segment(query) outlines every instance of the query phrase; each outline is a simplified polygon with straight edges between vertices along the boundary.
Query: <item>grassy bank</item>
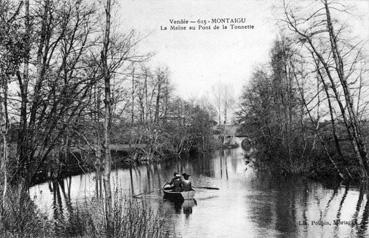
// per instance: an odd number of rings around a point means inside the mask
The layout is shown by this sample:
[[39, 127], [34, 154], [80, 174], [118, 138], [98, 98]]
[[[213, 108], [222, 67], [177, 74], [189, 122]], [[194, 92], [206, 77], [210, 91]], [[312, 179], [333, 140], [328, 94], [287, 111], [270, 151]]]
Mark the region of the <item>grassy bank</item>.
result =
[[57, 204], [54, 208], [52, 219], [46, 214], [40, 211], [26, 193], [20, 196], [18, 195], [18, 191], [9, 191], [5, 202], [0, 201], [2, 205], [0, 209], [1, 218], [0, 225], [0, 231], [1, 237], [86, 237], [147, 237], [158, 238], [173, 237], [173, 227], [168, 226], [160, 216], [140, 201], [127, 199], [120, 195], [115, 194], [112, 213], [112, 227], [107, 230], [104, 208], [104, 204], [102, 199], [91, 198], [76, 204], [67, 203], [65, 210], [59, 210]]

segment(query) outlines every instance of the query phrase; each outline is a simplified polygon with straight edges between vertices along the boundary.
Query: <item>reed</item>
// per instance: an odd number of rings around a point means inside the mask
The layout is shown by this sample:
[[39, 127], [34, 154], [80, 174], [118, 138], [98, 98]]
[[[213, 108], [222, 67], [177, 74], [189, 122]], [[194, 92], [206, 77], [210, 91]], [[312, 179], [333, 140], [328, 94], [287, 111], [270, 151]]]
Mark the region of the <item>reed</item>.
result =
[[52, 226], [53, 227], [52, 221], [48, 219], [46, 215], [39, 210], [37, 208], [26, 192], [21, 193], [19, 189], [10, 189], [7, 191], [7, 195], [4, 203], [1, 198], [0, 215], [0, 237], [10, 237], [8, 238], [17, 237], [50, 237], [53, 232]]
[[164, 219], [156, 212], [146, 206], [144, 202], [140, 200], [127, 198], [122, 195], [114, 194], [113, 211], [113, 216], [112, 225], [107, 230], [106, 219], [104, 209], [104, 202], [102, 199], [88, 198], [84, 201], [73, 204], [69, 203], [69, 207], [66, 207], [63, 212], [53, 216], [52, 218], [41, 212], [33, 203], [28, 194], [23, 194], [20, 198], [16, 191], [10, 191], [6, 202], [6, 206], [0, 208], [1, 219], [0, 224], [0, 237], [18, 237], [84, 237], [120, 237], [125, 238], [132, 237], [149, 237], [156, 238], [175, 237], [174, 232], [174, 228], [167, 224]]
[[[64, 236], [76, 235], [80, 237], [133, 237], [146, 237], [159, 238], [172, 237], [173, 231], [174, 230], [167, 226], [164, 219], [162, 218], [150, 208], [146, 207], [142, 201], [134, 200], [115, 196], [113, 204], [113, 216], [112, 224], [109, 230], [107, 228], [104, 209], [104, 201], [101, 199], [92, 199], [76, 205], [76, 210], [73, 214], [74, 218], [70, 220], [74, 221], [72, 222], [66, 221], [63, 232], [59, 231], [59, 235], [66, 235]], [[75, 229], [76, 224], [79, 230]], [[63, 224], [62, 220], [59, 224]]]

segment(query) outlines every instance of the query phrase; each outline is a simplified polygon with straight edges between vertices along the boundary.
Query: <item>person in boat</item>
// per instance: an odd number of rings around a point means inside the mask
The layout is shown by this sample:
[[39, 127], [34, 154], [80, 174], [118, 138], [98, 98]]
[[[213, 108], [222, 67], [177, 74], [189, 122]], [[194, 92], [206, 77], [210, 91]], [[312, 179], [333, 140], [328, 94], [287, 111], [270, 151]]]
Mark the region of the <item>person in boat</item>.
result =
[[170, 182], [169, 181], [169, 185], [171, 185], [171, 189], [175, 192], [178, 192], [182, 191], [182, 186], [181, 188], [182, 182], [182, 181], [181, 177], [179, 173], [175, 172], [174, 175], [174, 176]]
[[188, 191], [192, 190], [192, 185], [190, 180], [189, 179], [190, 175], [185, 173], [183, 173], [182, 176], [183, 177], [181, 182], [181, 186], [183, 190], [184, 191]]

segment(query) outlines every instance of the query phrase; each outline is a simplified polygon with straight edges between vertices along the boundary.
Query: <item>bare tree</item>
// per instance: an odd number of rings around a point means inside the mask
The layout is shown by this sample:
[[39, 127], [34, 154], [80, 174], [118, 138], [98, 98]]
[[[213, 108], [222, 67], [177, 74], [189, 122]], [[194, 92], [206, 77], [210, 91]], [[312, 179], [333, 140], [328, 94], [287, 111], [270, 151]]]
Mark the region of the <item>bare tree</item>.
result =
[[223, 100], [222, 100], [224, 116], [224, 124], [227, 124], [228, 122], [228, 116], [235, 102], [234, 96], [233, 94], [233, 90], [231, 86], [232, 85], [224, 85], [224, 86], [222, 90], [223, 97], [222, 95]]
[[110, 40], [111, 10], [111, 0], [107, 0], [105, 7], [105, 15], [106, 19], [103, 43], [103, 47], [101, 55], [104, 82], [105, 84], [105, 97], [104, 102], [105, 106], [104, 129], [104, 145], [105, 149], [104, 172], [103, 177], [105, 194], [104, 198], [105, 202], [105, 210], [107, 221], [107, 230], [109, 234], [111, 228], [112, 216], [112, 195], [110, 178], [111, 172], [111, 168], [112, 160], [111, 162], [110, 139], [111, 117], [111, 97], [110, 72], [108, 66], [108, 53]]
[[222, 85], [219, 81], [217, 84], [212, 86], [212, 94], [214, 98], [214, 105], [217, 110], [218, 116], [218, 125], [221, 125], [222, 123], [221, 117], [222, 111], [222, 99], [223, 94]]
[[[308, 15], [294, 10], [284, 2], [284, 7], [285, 17], [284, 21], [287, 25], [288, 29], [294, 33], [296, 37], [312, 56], [317, 70], [321, 75], [320, 79], [322, 83], [326, 85], [325, 89], [329, 89], [332, 93], [346, 128], [347, 133], [356, 156], [357, 161], [360, 167], [362, 179], [368, 179], [368, 161], [367, 150], [361, 130], [358, 115], [354, 106], [354, 96], [352, 85], [355, 84], [359, 64], [362, 58], [360, 42], [352, 44], [344, 36], [345, 26], [332, 16], [332, 11], [338, 11], [339, 14], [345, 14], [347, 10], [344, 5], [333, 1], [321, 0], [313, 11]], [[333, 110], [332, 103], [330, 110]]]
[[[216, 84], [212, 86], [213, 103], [215, 108], [217, 109], [218, 115], [218, 123], [219, 125], [228, 123], [228, 117], [231, 110], [235, 102], [235, 99], [233, 93], [232, 85], [226, 84], [221, 82], [217, 82]], [[223, 113], [223, 117], [222, 119], [222, 115]]]

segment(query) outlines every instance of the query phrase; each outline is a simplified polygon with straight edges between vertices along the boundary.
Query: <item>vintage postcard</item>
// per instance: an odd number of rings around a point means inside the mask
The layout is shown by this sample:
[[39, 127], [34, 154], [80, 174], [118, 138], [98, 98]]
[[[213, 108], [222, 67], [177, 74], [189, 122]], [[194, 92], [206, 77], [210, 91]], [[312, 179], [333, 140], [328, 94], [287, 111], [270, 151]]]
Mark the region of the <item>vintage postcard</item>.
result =
[[369, 0], [87, 0], [0, 0], [0, 157], [0, 237], [178, 237], [189, 238], [294, 237], [368, 237], [369, 203], [369, 107]]

